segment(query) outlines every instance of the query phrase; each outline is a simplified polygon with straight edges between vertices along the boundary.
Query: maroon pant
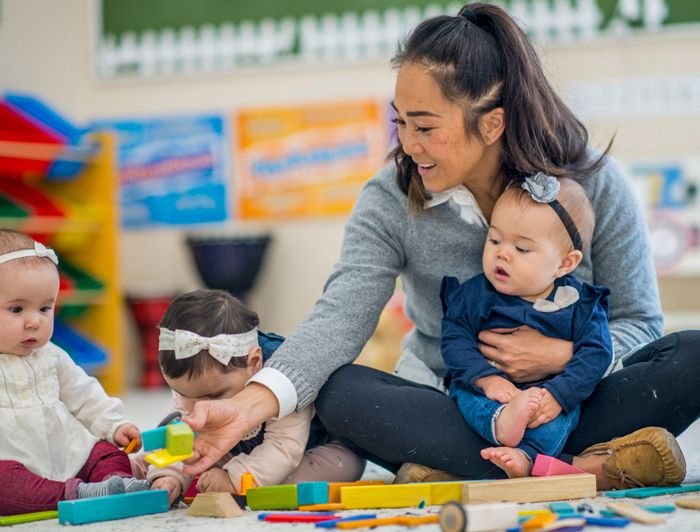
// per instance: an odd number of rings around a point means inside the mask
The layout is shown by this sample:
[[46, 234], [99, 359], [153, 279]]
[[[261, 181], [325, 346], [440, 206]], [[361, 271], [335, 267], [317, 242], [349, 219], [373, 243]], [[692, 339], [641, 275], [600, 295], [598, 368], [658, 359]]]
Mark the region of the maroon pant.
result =
[[109, 442], [99, 441], [93, 448], [85, 464], [75, 477], [64, 482], [46, 479], [30, 471], [20, 462], [9, 460], [0, 460], [0, 515], [4, 516], [56, 509], [58, 501], [77, 498], [77, 485], [82, 482], [99, 482], [111, 476], [132, 476], [130, 461], [125, 453]]

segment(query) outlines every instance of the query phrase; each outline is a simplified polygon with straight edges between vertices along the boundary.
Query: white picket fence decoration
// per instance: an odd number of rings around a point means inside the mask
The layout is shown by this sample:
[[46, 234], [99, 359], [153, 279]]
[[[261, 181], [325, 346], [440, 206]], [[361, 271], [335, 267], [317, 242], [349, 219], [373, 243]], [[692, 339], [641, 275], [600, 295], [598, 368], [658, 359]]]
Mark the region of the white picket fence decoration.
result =
[[[330, 13], [319, 16], [310, 15], [297, 19], [289, 17], [276, 20], [269, 18], [257, 22], [245, 21], [238, 24], [205, 25], [198, 28], [187, 26], [177, 30], [167, 28], [159, 31], [127, 32], [118, 36], [104, 35], [98, 44], [97, 61], [98, 72], [104, 80], [127, 76], [149, 78], [176, 74], [183, 75], [228, 71], [248, 65], [267, 65], [280, 62], [300, 62], [306, 64], [334, 65], [340, 62], [369, 61], [390, 56], [394, 51], [398, 41], [422, 20], [435, 15], [457, 13], [462, 3], [452, 3], [448, 6], [430, 5], [422, 9], [416, 7], [390, 8], [383, 11], [367, 10], [361, 13], [349, 12], [338, 15]], [[501, 2], [538, 42], [558, 41], [563, 42], [591, 39], [599, 35], [602, 15], [595, 0], [512, 0]], [[617, 34], [630, 31], [630, 21], [641, 22], [646, 29], [658, 30], [669, 11], [664, 0], [618, 0], [617, 15], [607, 30]]]

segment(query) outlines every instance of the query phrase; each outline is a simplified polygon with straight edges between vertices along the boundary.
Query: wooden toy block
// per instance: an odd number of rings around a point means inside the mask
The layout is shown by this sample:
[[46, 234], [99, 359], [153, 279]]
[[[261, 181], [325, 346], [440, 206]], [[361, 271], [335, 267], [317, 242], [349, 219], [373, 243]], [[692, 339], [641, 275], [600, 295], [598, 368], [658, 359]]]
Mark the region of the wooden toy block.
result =
[[135, 438], [131, 440], [130, 441], [127, 446], [123, 449], [123, 452], [128, 455], [129, 454], [134, 451], [135, 448], [138, 442], [139, 441]]
[[625, 497], [636, 498], [645, 498], [662, 495], [681, 493], [700, 491], [700, 484], [691, 484], [687, 485], [662, 487], [651, 487], [635, 488], [623, 490], [616, 490], [604, 492], [606, 496], [612, 498], [621, 498]]
[[44, 511], [13, 515], [9, 516], [0, 516], [0, 526], [9, 526], [22, 523], [34, 522], [38, 521], [58, 518], [58, 511], [54, 510]]
[[255, 480], [254, 476], [250, 473], [245, 473], [241, 475], [240, 484], [239, 495], [246, 495], [248, 489], [255, 487]]
[[143, 448], [144, 451], [152, 451], [166, 447], [166, 431], [167, 427], [165, 426], [141, 432]]
[[427, 515], [425, 516], [402, 516], [362, 520], [336, 522], [335, 528], [342, 529], [351, 529], [394, 525], [411, 527], [426, 524], [437, 524], [439, 520], [439, 515]]
[[192, 453], [181, 455], [171, 455], [167, 449], [161, 449], [144, 456], [144, 459], [149, 463], [160, 468], [165, 467], [173, 463], [181, 461], [192, 456]]
[[667, 520], [664, 516], [647, 511], [632, 503], [618, 502], [607, 503], [607, 508], [619, 515], [627, 518], [635, 522], [643, 524], [654, 524], [663, 523]]
[[340, 488], [347, 486], [359, 486], [380, 485], [384, 485], [384, 482], [379, 480], [370, 480], [366, 481], [346, 482], [328, 482], [329, 492], [329, 503], [340, 503]]
[[269, 514], [264, 517], [263, 521], [269, 522], [286, 523], [315, 523], [341, 519], [336, 515], [320, 515], [298, 514], [279, 513], [277, 514]]
[[572, 505], [566, 502], [553, 502], [549, 504], [549, 509], [557, 514], [561, 517], [565, 517], [568, 515], [577, 513]]
[[165, 447], [172, 456], [191, 454], [193, 453], [194, 437], [194, 433], [190, 427], [190, 426], [185, 423], [174, 423], [166, 425]]
[[372, 519], [376, 519], [376, 514], [360, 514], [348, 517], [316, 523], [315, 526], [317, 528], [336, 528], [336, 524], [340, 522], [353, 521]]
[[618, 527], [620, 528], [629, 525], [630, 520], [626, 518], [616, 517], [602, 517], [588, 516], [585, 518], [587, 526], [588, 525], [600, 527]]
[[298, 506], [307, 505], [325, 504], [329, 502], [329, 490], [327, 482], [303, 482], [297, 484], [297, 492]]
[[396, 485], [352, 486], [341, 487], [341, 503], [345, 504], [348, 509], [379, 508], [393, 508], [416, 507], [422, 504], [431, 506], [431, 486], [427, 484], [394, 484]]
[[257, 515], [257, 520], [262, 521], [269, 515], [279, 515], [281, 514], [289, 516], [289, 515], [308, 516], [331, 516], [335, 515], [335, 512], [331, 511], [307, 512], [293, 511], [286, 511], [282, 513], [280, 512], [262, 512]]
[[558, 520], [558, 515], [552, 512], [549, 512], [544, 514], [540, 514], [529, 518], [521, 523], [521, 531], [537, 530], [541, 529], [546, 526]]
[[537, 529], [540, 532], [558, 531], [563, 532], [570, 532], [583, 530], [587, 523], [586, 519], [581, 517], [569, 517], [567, 518], [561, 518], [550, 523], [541, 528]]
[[596, 483], [595, 476], [590, 474], [581, 474], [577, 475], [566, 475], [547, 477], [530, 477], [482, 482], [464, 483], [462, 487], [462, 503], [495, 502], [505, 501], [521, 503], [553, 501], [592, 497], [596, 497]]
[[234, 517], [239, 517], [245, 513], [235, 502], [230, 493], [216, 492], [208, 492], [206, 493], [199, 493], [195, 498], [187, 512], [187, 516], [202, 517], [221, 517], [225, 518]]
[[298, 508], [299, 511], [308, 511], [312, 512], [317, 511], [334, 511], [343, 510], [347, 509], [345, 505], [341, 503], [325, 503], [327, 504], [300, 505]]
[[295, 509], [298, 507], [297, 490], [297, 485], [280, 485], [276, 486], [255, 487], [248, 490], [246, 496], [248, 507], [252, 510], [274, 510]]
[[676, 507], [672, 504], [664, 504], [660, 505], [650, 505], [642, 506], [642, 508], [649, 512], [658, 513], [671, 513], [675, 511]]
[[444, 505], [439, 515], [439, 523], [443, 532], [463, 532], [467, 530], [474, 532], [497, 530], [504, 530], [517, 527], [519, 522], [518, 509], [517, 505], [509, 503], [497, 504], [463, 505], [452, 500]]
[[583, 474], [586, 472], [553, 457], [540, 454], [537, 454], [532, 470], [531, 476], [538, 477], [577, 474]]
[[75, 525], [130, 517], [151, 514], [168, 512], [168, 490], [147, 490], [143, 491], [101, 497], [60, 501], [58, 505], [58, 515], [59, 523]]
[[442, 505], [450, 501], [457, 501], [461, 500], [462, 486], [465, 483], [462, 481], [450, 481], [446, 482], [423, 483], [431, 487], [431, 505]]
[[689, 509], [700, 510], [700, 497], [683, 497], [675, 500], [675, 504], [679, 507]]

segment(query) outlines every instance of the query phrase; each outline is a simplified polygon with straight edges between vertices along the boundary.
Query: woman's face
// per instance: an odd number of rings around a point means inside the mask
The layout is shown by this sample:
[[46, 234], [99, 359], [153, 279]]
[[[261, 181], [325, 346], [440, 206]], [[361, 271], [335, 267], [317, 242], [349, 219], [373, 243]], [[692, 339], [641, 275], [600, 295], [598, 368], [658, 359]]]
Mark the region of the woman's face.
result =
[[440, 88], [429, 72], [427, 67], [413, 63], [405, 63], [399, 68], [395, 90], [394, 105], [399, 138], [404, 152], [413, 159], [416, 164], [426, 190], [432, 193], [444, 191], [462, 184], [467, 186], [492, 180], [492, 169], [485, 161], [484, 157], [486, 149], [482, 142], [465, 131], [464, 110], [460, 105], [445, 98]]

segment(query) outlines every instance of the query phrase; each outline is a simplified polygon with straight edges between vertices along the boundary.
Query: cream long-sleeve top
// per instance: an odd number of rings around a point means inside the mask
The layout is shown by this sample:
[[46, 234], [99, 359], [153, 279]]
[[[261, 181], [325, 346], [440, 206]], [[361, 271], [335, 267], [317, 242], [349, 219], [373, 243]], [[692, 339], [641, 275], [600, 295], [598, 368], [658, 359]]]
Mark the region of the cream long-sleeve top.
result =
[[[235, 489], [239, 491], [241, 476], [247, 472], [254, 476], [256, 486], [276, 485], [281, 484], [300, 463], [303, 457], [308, 439], [311, 421], [315, 412], [312, 404], [281, 419], [267, 421], [263, 427], [259, 426], [244, 437], [245, 440], [254, 438], [260, 430], [264, 431], [262, 442], [251, 450], [249, 454], [226, 455], [215, 465], [226, 471]], [[174, 477], [180, 482], [183, 494], [194, 478], [182, 473], [182, 463], [177, 463], [165, 468], [148, 467], [147, 479], [152, 482], [158, 478], [165, 476]], [[191, 411], [196, 401], [184, 398], [173, 390], [172, 411], [178, 411], [186, 415]]]
[[49, 341], [47, 345], [23, 356], [0, 353], [0, 460], [14, 460], [20, 462], [31, 471], [50, 480], [65, 481], [74, 477], [84, 465], [95, 443], [101, 440], [113, 441], [113, 434], [120, 425], [128, 422], [123, 405], [120, 400], [108, 396], [96, 379], [87, 375], [64, 350]]

